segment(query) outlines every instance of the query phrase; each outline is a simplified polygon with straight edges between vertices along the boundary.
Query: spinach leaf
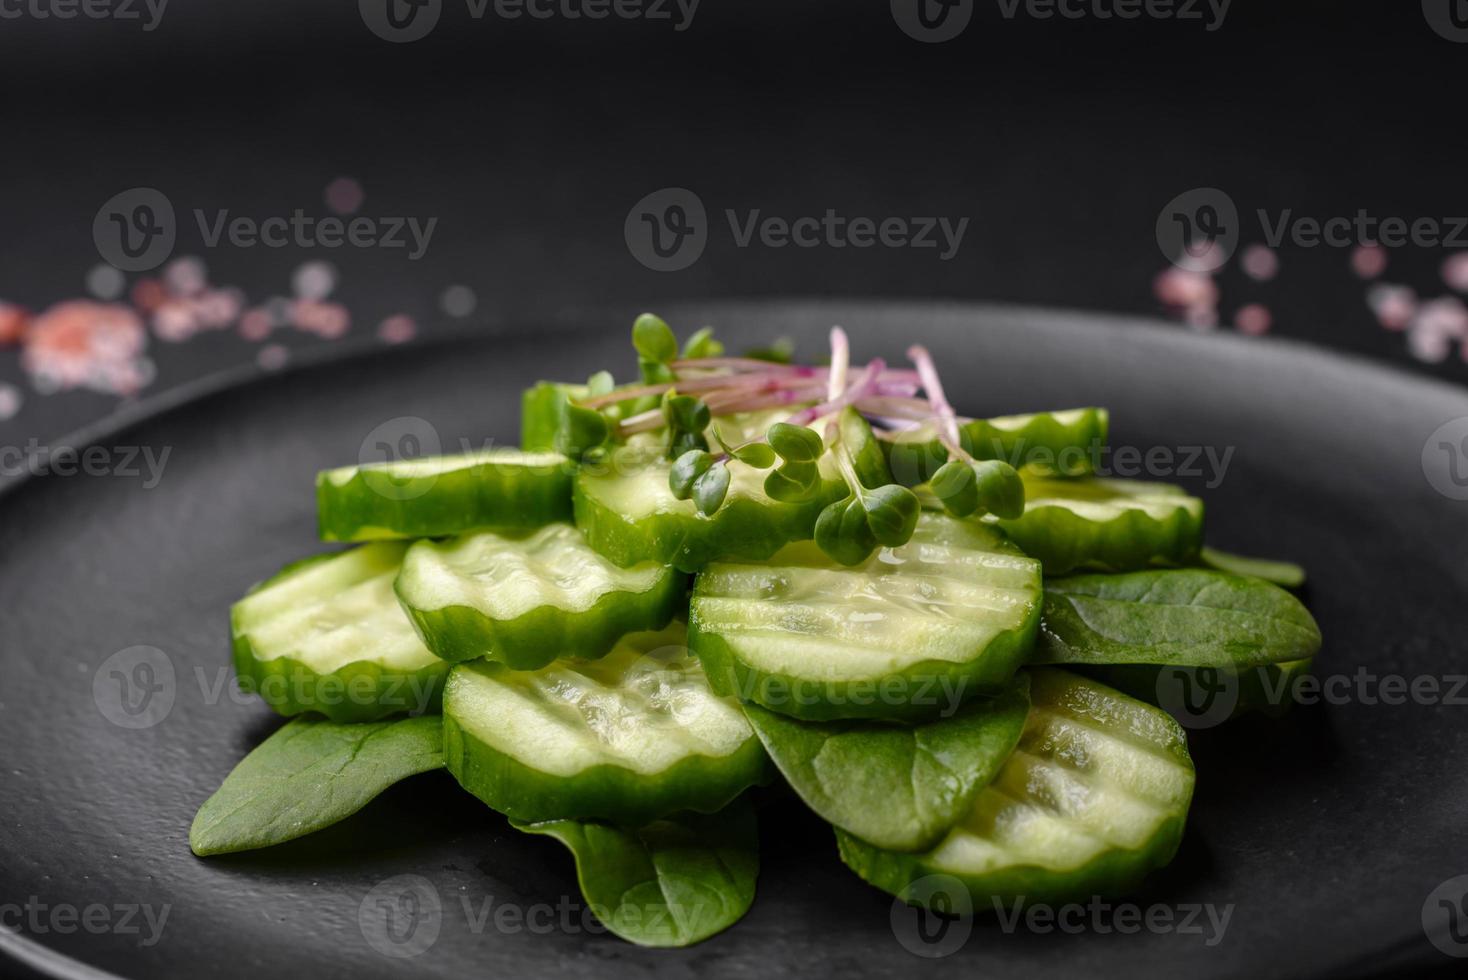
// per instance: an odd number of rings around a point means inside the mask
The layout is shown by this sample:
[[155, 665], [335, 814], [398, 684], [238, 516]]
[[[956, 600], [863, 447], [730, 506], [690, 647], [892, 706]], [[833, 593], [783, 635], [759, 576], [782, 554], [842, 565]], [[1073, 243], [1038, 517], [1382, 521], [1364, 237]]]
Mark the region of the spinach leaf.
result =
[[1118, 575], [1086, 575], [1047, 581], [1041, 633], [1031, 662], [1055, 664], [1144, 664], [1190, 666], [1245, 667], [1307, 659], [1318, 651], [1322, 638], [1313, 617], [1293, 595], [1265, 581], [1206, 570], [1183, 569], [1150, 571]]
[[190, 829], [190, 848], [199, 856], [236, 852], [274, 845], [320, 830], [353, 814], [388, 787], [409, 776], [443, 767], [441, 717], [435, 715], [389, 721], [353, 724], [297, 718], [281, 728], [243, 759], [199, 810]]
[[1237, 575], [1258, 578], [1289, 589], [1297, 589], [1305, 583], [1306, 575], [1304, 568], [1294, 563], [1262, 559], [1233, 554], [1206, 546], [1201, 549], [1199, 556], [1202, 566]]
[[513, 825], [524, 832], [552, 836], [572, 851], [581, 889], [591, 909], [608, 930], [626, 940], [643, 946], [674, 947], [691, 945], [720, 932], [742, 918], [752, 903], [758, 871], [759, 853], [755, 812], [743, 797], [716, 814], [683, 813], [631, 830], [602, 824], [567, 820]]
[[995, 699], [970, 702], [953, 716], [918, 726], [855, 722], [814, 723], [801, 721], [752, 705], [744, 705], [747, 716], [766, 749], [791, 786], [817, 814], [838, 827], [885, 850], [916, 851], [933, 847], [968, 811], [979, 791], [991, 782], [1018, 742], [1029, 710], [1028, 676], [1021, 674], [1004, 694]]

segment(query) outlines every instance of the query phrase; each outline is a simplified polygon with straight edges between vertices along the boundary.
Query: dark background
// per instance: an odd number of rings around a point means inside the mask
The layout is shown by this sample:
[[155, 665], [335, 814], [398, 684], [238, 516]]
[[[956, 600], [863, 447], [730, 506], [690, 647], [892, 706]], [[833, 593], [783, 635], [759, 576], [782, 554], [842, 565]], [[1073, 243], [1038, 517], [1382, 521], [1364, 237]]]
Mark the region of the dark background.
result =
[[[389, 44], [371, 34], [351, 2], [171, 0], [156, 30], [120, 21], [1, 19], [0, 298], [35, 309], [84, 293], [84, 274], [99, 261], [90, 222], [108, 197], [136, 185], [162, 189], [181, 214], [176, 255], [202, 254], [216, 283], [240, 285], [253, 300], [288, 291], [292, 269], [309, 257], [329, 258], [342, 272], [338, 297], [355, 317], [350, 337], [369, 340], [385, 315], [410, 313], [428, 335], [453, 326], [437, 307], [443, 288], [459, 282], [476, 291], [479, 309], [459, 327], [506, 331], [577, 306], [609, 309], [608, 329], [625, 330], [622, 313], [673, 298], [783, 295], [974, 299], [1127, 312], [1160, 312], [1151, 281], [1167, 265], [1153, 233], [1159, 211], [1176, 193], [1207, 185], [1226, 190], [1243, 213], [1244, 243], [1262, 239], [1254, 208], [1308, 215], [1447, 216], [1464, 212], [1462, 86], [1468, 50], [1433, 33], [1416, 0], [1340, 3], [1236, 0], [1216, 32], [1197, 21], [1004, 18], [996, 0], [977, 0], [968, 30], [947, 44], [919, 44], [898, 30], [885, 0], [787, 2], [703, 0], [688, 31], [641, 20], [472, 20], [462, 0], [447, 0], [436, 30], [417, 43]], [[1457, 352], [1437, 367], [1414, 363], [1402, 338], [1377, 325], [1344, 248], [1283, 248], [1278, 279], [1253, 283], [1232, 262], [1219, 276], [1225, 330], [1240, 303], [1263, 302], [1274, 312], [1275, 332], [1455, 379], [1468, 378]], [[323, 187], [342, 174], [358, 178], [367, 193], [361, 214], [440, 218], [427, 256], [411, 262], [400, 249], [204, 248], [188, 212], [195, 207], [263, 218], [299, 209], [324, 216]], [[726, 207], [772, 215], [967, 216], [971, 222], [956, 259], [943, 263], [931, 249], [736, 248], [721, 215]], [[634, 201], [665, 185], [693, 188], [708, 206], [714, 229], [702, 259], [681, 273], [653, 273], [630, 256], [621, 227]], [[20, 382], [26, 405], [0, 432], [4, 442], [52, 438], [112, 411], [118, 398], [76, 391], [43, 397], [28, 390], [14, 350], [0, 350], [0, 381]], [[159, 376], [144, 396], [221, 366], [252, 363], [257, 347], [226, 331], [175, 345], [153, 341]], [[1384, 278], [1439, 296], [1442, 248], [1398, 249]], [[289, 329], [274, 339], [296, 348], [324, 343]]]

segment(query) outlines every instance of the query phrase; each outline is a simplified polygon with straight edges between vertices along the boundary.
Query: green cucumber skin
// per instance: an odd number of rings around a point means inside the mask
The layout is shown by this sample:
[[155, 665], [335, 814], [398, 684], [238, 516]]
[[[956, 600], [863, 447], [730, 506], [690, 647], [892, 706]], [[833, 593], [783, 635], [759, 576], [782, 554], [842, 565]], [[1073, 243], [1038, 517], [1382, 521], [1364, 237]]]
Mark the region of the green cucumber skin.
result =
[[325, 473], [318, 474], [316, 485], [319, 538], [328, 541], [354, 541], [445, 536], [481, 528], [536, 528], [552, 522], [570, 520], [573, 466], [567, 459], [559, 464], [533, 467], [489, 461], [446, 472], [393, 481], [391, 493], [384, 493], [379, 482], [388, 478], [382, 470], [361, 470], [344, 484], [333, 483]]
[[537, 607], [514, 619], [496, 621], [473, 607], [453, 605], [433, 610], [415, 608], [403, 594], [400, 578], [394, 588], [407, 615], [428, 649], [446, 662], [455, 663], [485, 657], [518, 670], [535, 670], [566, 654], [592, 660], [606, 655], [625, 634], [647, 630], [662, 630], [676, 616], [687, 591], [687, 577], [669, 569], [651, 589], [641, 594], [613, 591], [603, 596], [587, 610], [572, 613], [551, 605]]
[[1136, 571], [1154, 567], [1180, 567], [1194, 563], [1202, 545], [1203, 517], [1201, 507], [1196, 514], [1181, 505], [1162, 520], [1133, 509], [1104, 522], [1094, 522], [1060, 506], [1049, 505], [1028, 509], [1020, 518], [996, 521], [1023, 552], [1041, 561], [1047, 576], [1062, 575], [1080, 569], [1114, 572]]
[[926, 865], [915, 855], [882, 850], [836, 828], [840, 858], [866, 882], [916, 905], [909, 890], [915, 882], [933, 873], [952, 876], [964, 884], [973, 899], [975, 913], [987, 912], [1022, 901], [1035, 904], [1064, 904], [1097, 895], [1115, 897], [1133, 892], [1147, 874], [1170, 863], [1180, 844], [1186, 820], [1186, 814], [1167, 819], [1146, 847], [1135, 851], [1111, 850], [1077, 868], [1062, 871], [1033, 867], [1015, 867], [976, 876], [961, 874]]
[[573, 497], [574, 520], [592, 548], [617, 565], [627, 567], [649, 560], [673, 566], [683, 572], [695, 572], [714, 561], [730, 559], [765, 560], [789, 542], [812, 538], [817, 517], [826, 505], [847, 496], [850, 490], [840, 481], [825, 481], [819, 496], [808, 502], [762, 504], [746, 497], [732, 497], [711, 519], [692, 513], [661, 513], [635, 523], [596, 501], [586, 492], [584, 475], [577, 475]]
[[257, 656], [248, 635], [234, 628], [232, 642], [233, 660], [241, 690], [260, 696], [275, 712], [288, 717], [316, 711], [335, 722], [351, 723], [376, 721], [399, 713], [434, 714], [441, 713], [442, 693], [450, 664], [433, 664], [412, 672], [388, 671], [369, 661], [356, 662], [324, 675], [291, 656], [262, 660]]
[[813, 681], [784, 673], [759, 670], [739, 659], [721, 637], [700, 628], [696, 588], [689, 615], [688, 644], [698, 655], [713, 690], [721, 696], [735, 697], [803, 721], [874, 720], [921, 722], [949, 716], [971, 697], [1000, 693], [1007, 686], [1032, 650], [1041, 621], [1038, 602], [1021, 629], [1001, 632], [990, 643], [983, 656], [964, 664], [935, 660], [918, 662], [899, 672], [872, 678], [843, 681]]
[[521, 407], [521, 447], [527, 451], [552, 451], [556, 443], [556, 437], [559, 426], [557, 408], [561, 394], [567, 393], [576, 398], [585, 397], [587, 390], [585, 386], [543, 381], [522, 392]]
[[493, 809], [520, 823], [533, 823], [565, 819], [600, 821], [633, 828], [680, 811], [714, 813], [724, 808], [748, 788], [769, 781], [768, 760], [760, 740], [752, 736], [733, 755], [723, 758], [689, 757], [652, 776], [614, 765], [598, 765], [566, 777], [537, 770], [490, 746], [463, 728], [449, 713], [444, 715], [444, 751], [447, 768], [465, 789]]
[[[989, 419], [973, 419], [960, 427], [960, 445], [977, 460], [1004, 460], [1017, 467], [1032, 466], [1069, 477], [1091, 473], [1099, 449], [1107, 444], [1110, 416], [1105, 408], [1075, 409], [1077, 417], [1069, 422], [1060, 422], [1052, 412], [1016, 417], [1026, 419], [1022, 426], [1000, 429]], [[894, 476], [902, 485], [913, 486], [927, 482], [950, 455], [937, 439], [884, 441], [882, 445]]]
[[[1282, 717], [1288, 713], [1293, 702], [1288, 693], [1292, 685], [1300, 678], [1309, 674], [1313, 665], [1313, 658], [1244, 668], [1238, 675], [1237, 701], [1225, 721], [1251, 714], [1273, 718]], [[1072, 665], [1068, 668], [1107, 684], [1138, 700], [1157, 705], [1159, 701], [1157, 689], [1159, 673], [1163, 670], [1178, 670], [1177, 666], [1163, 666], [1143, 664], [1120, 664], [1116, 665]], [[1270, 692], [1286, 691], [1286, 696], [1281, 699]]]

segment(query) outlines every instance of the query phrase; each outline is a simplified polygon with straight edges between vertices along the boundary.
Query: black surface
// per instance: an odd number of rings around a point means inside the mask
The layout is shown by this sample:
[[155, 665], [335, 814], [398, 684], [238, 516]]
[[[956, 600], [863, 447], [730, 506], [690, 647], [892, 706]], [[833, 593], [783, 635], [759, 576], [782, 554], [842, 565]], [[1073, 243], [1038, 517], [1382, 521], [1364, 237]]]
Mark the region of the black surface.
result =
[[[153, 33], [113, 21], [5, 19], [0, 30], [0, 116], [8, 148], [0, 160], [0, 298], [38, 307], [82, 293], [84, 272], [98, 261], [91, 220], [106, 199], [134, 185], [162, 189], [181, 212], [194, 207], [256, 217], [320, 210], [323, 186], [342, 173], [362, 180], [365, 214], [440, 218], [430, 251], [419, 261], [376, 249], [206, 248], [190, 222], [176, 251], [204, 255], [219, 283], [241, 285], [254, 300], [288, 291], [291, 271], [309, 257], [336, 262], [359, 337], [400, 310], [432, 323], [441, 290], [455, 282], [474, 287], [485, 327], [543, 319], [569, 306], [775, 295], [1000, 301], [1134, 313], [1153, 312], [1152, 278], [1166, 264], [1153, 235], [1161, 207], [1185, 189], [1213, 186], [1230, 193], [1259, 241], [1255, 208], [1323, 218], [1357, 212], [1412, 218], [1460, 215], [1467, 130], [1457, 123], [1468, 47], [1434, 35], [1415, 0], [1235, 0], [1218, 31], [1179, 21], [1005, 18], [995, 0], [975, 0], [971, 27], [948, 44], [920, 45], [896, 29], [886, 0], [705, 0], [687, 32], [639, 22], [471, 21], [460, 0], [446, 0], [442, 25], [422, 42], [392, 46], [367, 33], [353, 2], [174, 0]], [[628, 209], [646, 193], [672, 184], [696, 190], [717, 219], [724, 207], [773, 215], [970, 216], [962, 251], [947, 263], [922, 250], [737, 248], [723, 230], [697, 264], [679, 273], [653, 273], [632, 260], [621, 235]], [[1463, 381], [1468, 370], [1456, 357], [1436, 368], [1413, 364], [1400, 337], [1377, 326], [1342, 249], [1285, 247], [1277, 280], [1253, 284], [1231, 266], [1222, 279], [1224, 322], [1246, 301], [1270, 306], [1277, 332]], [[113, 398], [72, 394], [30, 399], [19, 418], [0, 425], [0, 446], [54, 438], [109, 411]], [[254, 356], [251, 344], [217, 335], [179, 346], [155, 343], [160, 388]], [[1443, 248], [1399, 250], [1385, 278], [1439, 296]], [[19, 378], [15, 354], [0, 350], [0, 381]]]
[[[929, 962], [907, 954], [889, 930], [890, 900], [841, 868], [827, 828], [776, 793], [762, 798], [763, 869], [754, 910], [730, 931], [688, 951], [644, 951], [603, 935], [473, 933], [458, 902], [555, 903], [577, 894], [570, 859], [551, 841], [521, 836], [438, 773], [398, 786], [353, 820], [315, 838], [253, 855], [198, 861], [186, 847], [192, 813], [241, 756], [279, 723], [260, 703], [208, 702], [194, 671], [213, 684], [228, 661], [227, 606], [251, 583], [314, 549], [311, 480], [317, 468], [355, 460], [362, 438], [379, 423], [405, 414], [430, 420], [446, 444], [515, 439], [520, 386], [546, 373], [572, 378], [630, 360], [617, 312], [496, 344], [469, 340], [310, 368], [220, 392], [100, 439], [173, 449], [163, 480], [151, 491], [119, 478], [37, 478], [0, 497], [0, 593], [3, 597], [0, 708], [4, 792], [0, 894], [57, 903], [172, 903], [162, 941], [147, 949], [127, 935], [33, 935], [43, 947], [126, 976], [658, 976], [874, 975], [1291, 977], [1365, 975], [1407, 965], [1441, 971], [1457, 965], [1428, 944], [1418, 917], [1425, 897], [1442, 880], [1468, 871], [1468, 780], [1459, 763], [1468, 744], [1465, 708], [1349, 704], [1299, 708], [1281, 722], [1252, 719], [1192, 736], [1200, 782], [1187, 836], [1175, 865], [1149, 882], [1139, 902], [1236, 904], [1232, 926], [1216, 948], [1184, 935], [1005, 935], [987, 918], [957, 956]], [[959, 410], [979, 414], [1094, 403], [1112, 407], [1116, 445], [1238, 447], [1225, 481], [1205, 495], [1213, 544], [1303, 561], [1312, 575], [1307, 598], [1327, 637], [1317, 672], [1463, 673], [1468, 665], [1461, 643], [1464, 509], [1429, 488], [1418, 459], [1425, 439], [1443, 420], [1468, 414], [1468, 395], [1303, 347], [1184, 335], [1117, 320], [982, 308], [790, 304], [674, 311], [719, 325], [736, 342], [788, 332], [814, 352], [832, 321], [850, 329], [858, 356], [895, 355], [917, 337], [933, 347]], [[373, 884], [402, 872], [426, 876], [442, 896], [446, 916], [436, 945], [413, 959], [385, 959], [362, 940], [357, 907]], [[140, 643], [165, 650], [177, 671], [173, 711], [153, 728], [126, 731], [105, 720], [92, 696], [93, 673], [110, 654]]]

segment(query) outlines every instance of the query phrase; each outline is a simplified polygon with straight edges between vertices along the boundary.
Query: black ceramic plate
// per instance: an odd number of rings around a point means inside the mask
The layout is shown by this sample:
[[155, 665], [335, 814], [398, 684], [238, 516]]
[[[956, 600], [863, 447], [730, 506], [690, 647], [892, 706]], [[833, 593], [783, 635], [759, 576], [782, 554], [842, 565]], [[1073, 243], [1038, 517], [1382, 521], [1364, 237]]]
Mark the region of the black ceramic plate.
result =
[[[763, 859], [758, 898], [748, 917], [714, 940], [684, 951], [643, 950], [584, 928], [570, 858], [551, 840], [520, 835], [438, 773], [400, 785], [343, 826], [274, 851], [203, 861], [185, 843], [192, 814], [238, 760], [280, 722], [261, 705], [228, 696], [227, 608], [233, 599], [284, 562], [314, 551], [312, 477], [319, 468], [357, 460], [364, 439], [434, 431], [444, 449], [516, 439], [519, 389], [541, 376], [580, 378], [599, 366], [630, 367], [626, 310], [502, 339], [471, 339], [312, 366], [200, 396], [91, 437], [111, 450], [137, 445], [171, 453], [156, 487], [127, 476], [33, 478], [0, 498], [0, 889], [6, 949], [30, 969], [84, 977], [90, 967], [132, 977], [387, 977], [883, 975], [919, 971], [971, 976], [1211, 977], [1334, 976], [1461, 966], [1430, 943], [1423, 921], [1446, 931], [1448, 910], [1427, 899], [1443, 881], [1468, 872], [1468, 705], [1365, 703], [1353, 685], [1337, 703], [1300, 706], [1282, 721], [1253, 718], [1193, 734], [1199, 788], [1179, 859], [1133, 900], [1141, 907], [1233, 906], [1222, 941], [1176, 929], [1120, 934], [1087, 912], [1079, 934], [1005, 929], [993, 915], [978, 919], [962, 948], [943, 959], [917, 959], [894, 935], [892, 902], [841, 867], [828, 829], [778, 792], [761, 797]], [[895, 356], [919, 338], [933, 349], [960, 410], [974, 415], [1098, 403], [1112, 408], [1116, 445], [1233, 451], [1221, 483], [1213, 470], [1178, 478], [1207, 499], [1210, 541], [1223, 548], [1301, 560], [1311, 571], [1308, 599], [1327, 637], [1317, 673], [1449, 677], [1468, 673], [1463, 635], [1468, 507], [1431, 486], [1449, 477], [1447, 451], [1425, 444], [1443, 422], [1468, 415], [1465, 393], [1287, 343], [1204, 336], [1098, 317], [976, 308], [812, 304], [717, 305], [672, 313], [680, 329], [713, 322], [734, 346], [787, 334], [813, 354], [834, 322], [850, 330], [858, 356]], [[376, 885], [401, 874], [422, 875], [440, 900], [436, 939], [413, 957], [386, 956], [365, 939], [358, 915]], [[147, 715], [119, 715], [115, 667], [134, 668], [139, 644], [163, 651]], [[122, 905], [168, 914], [156, 943], [147, 917]]]

